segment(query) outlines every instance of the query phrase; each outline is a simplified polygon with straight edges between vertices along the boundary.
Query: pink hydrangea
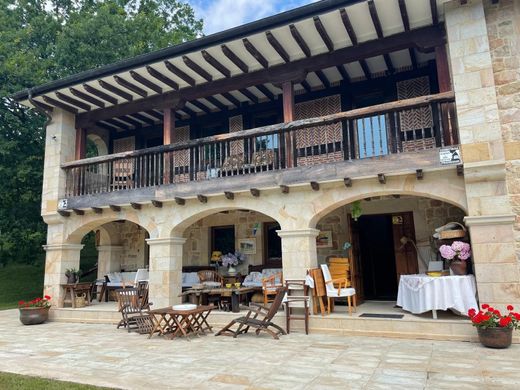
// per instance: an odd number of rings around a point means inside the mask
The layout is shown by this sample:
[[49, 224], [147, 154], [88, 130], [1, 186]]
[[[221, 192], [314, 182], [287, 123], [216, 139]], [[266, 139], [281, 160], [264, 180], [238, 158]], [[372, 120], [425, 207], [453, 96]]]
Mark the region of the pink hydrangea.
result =
[[446, 245], [442, 245], [439, 249], [440, 252], [442, 257], [448, 260], [452, 260], [455, 257], [456, 253], [452, 248], [451, 246]]
[[451, 248], [455, 251], [458, 252], [462, 251], [466, 244], [464, 242], [458, 241], [456, 241], [451, 244]]

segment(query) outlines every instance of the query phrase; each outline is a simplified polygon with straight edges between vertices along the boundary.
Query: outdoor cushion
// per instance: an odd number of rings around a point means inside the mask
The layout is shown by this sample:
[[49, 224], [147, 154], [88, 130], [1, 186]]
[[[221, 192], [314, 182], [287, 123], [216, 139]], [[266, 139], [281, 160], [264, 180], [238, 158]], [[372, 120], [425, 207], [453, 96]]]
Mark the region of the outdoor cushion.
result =
[[182, 287], [191, 287], [196, 284], [199, 284], [200, 282], [197, 272], [191, 272], [187, 273], [182, 273]]
[[261, 287], [262, 285], [262, 273], [258, 272], [251, 272], [251, 273], [247, 275], [242, 284], [245, 287]]

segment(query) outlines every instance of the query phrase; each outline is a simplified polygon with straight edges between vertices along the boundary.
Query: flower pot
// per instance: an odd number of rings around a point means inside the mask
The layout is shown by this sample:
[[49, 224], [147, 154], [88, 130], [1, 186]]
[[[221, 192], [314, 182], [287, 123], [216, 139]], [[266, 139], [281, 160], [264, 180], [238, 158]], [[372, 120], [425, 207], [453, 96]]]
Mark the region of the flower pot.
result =
[[67, 278], [67, 284], [73, 284], [77, 282], [77, 278], [75, 274], [71, 275], [68, 275]]
[[49, 307], [30, 307], [26, 308], [19, 308], [20, 316], [20, 321], [25, 325], [29, 325], [40, 324], [44, 322], [48, 319]]
[[451, 271], [453, 275], [466, 275], [467, 273], [467, 262], [465, 261], [452, 261], [449, 266]]
[[511, 345], [512, 341], [512, 336], [513, 328], [503, 327], [498, 327], [494, 328], [478, 328], [478, 333], [479, 339], [482, 344], [487, 347], [492, 348], [502, 349], [507, 348]]
[[229, 266], [228, 269], [228, 275], [231, 276], [235, 276], [237, 273], [237, 269], [233, 266]]

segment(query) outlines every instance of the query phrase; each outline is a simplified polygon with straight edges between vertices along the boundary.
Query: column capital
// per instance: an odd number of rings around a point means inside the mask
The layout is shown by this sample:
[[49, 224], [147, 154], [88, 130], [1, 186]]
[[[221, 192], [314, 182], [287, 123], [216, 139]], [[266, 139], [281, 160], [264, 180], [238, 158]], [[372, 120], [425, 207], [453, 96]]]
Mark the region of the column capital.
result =
[[59, 244], [50, 244], [44, 245], [42, 246], [44, 250], [48, 252], [51, 251], [73, 250], [75, 250], [80, 251], [84, 246], [85, 245], [79, 244], [73, 244], [61, 243]]
[[150, 246], [155, 245], [167, 245], [172, 244], [177, 245], [181, 245], [185, 243], [187, 239], [183, 237], [169, 237], [167, 238], [154, 238], [146, 239], [146, 241]]
[[514, 223], [516, 216], [513, 214], [502, 214], [500, 215], [492, 215], [472, 216], [468, 216], [464, 217], [464, 223], [468, 226], [475, 226], [498, 225], [511, 225]]
[[282, 238], [299, 237], [317, 237], [320, 231], [317, 229], [311, 228], [307, 228], [305, 229], [277, 230], [277, 234]]

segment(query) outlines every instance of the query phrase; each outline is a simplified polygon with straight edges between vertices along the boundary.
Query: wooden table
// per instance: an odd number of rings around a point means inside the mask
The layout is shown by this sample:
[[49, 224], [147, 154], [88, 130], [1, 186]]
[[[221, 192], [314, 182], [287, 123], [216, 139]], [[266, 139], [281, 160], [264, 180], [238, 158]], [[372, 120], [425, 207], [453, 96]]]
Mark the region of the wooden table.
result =
[[[91, 297], [92, 283], [90, 282], [84, 282], [82, 283], [78, 283], [64, 284], [60, 285], [64, 292], [62, 300], [58, 306], [63, 308], [65, 303], [71, 303], [72, 308], [76, 308], [75, 301], [76, 294], [86, 293], [86, 304], [89, 305], [91, 301]], [[68, 293], [70, 297], [70, 300], [67, 300]]]
[[232, 312], [238, 313], [239, 311], [240, 296], [243, 295], [246, 297], [246, 304], [248, 304], [249, 297], [248, 294], [257, 290], [257, 288], [253, 287], [241, 287], [239, 288], [233, 287], [231, 288], [214, 288], [194, 289], [190, 289], [185, 291], [180, 295], [197, 295], [199, 304], [200, 304], [202, 300], [202, 296], [205, 294], [210, 295], [219, 295], [223, 297], [231, 297], [231, 308]]
[[193, 334], [198, 335], [203, 334], [207, 331], [212, 332], [212, 328], [207, 321], [207, 317], [214, 308], [214, 306], [200, 306], [191, 310], [175, 310], [171, 307], [150, 310], [148, 313], [153, 323], [152, 331], [150, 331], [149, 338], [155, 333], [159, 333], [159, 335], [163, 335], [172, 339], [179, 336], [182, 336], [189, 340], [189, 335]]

